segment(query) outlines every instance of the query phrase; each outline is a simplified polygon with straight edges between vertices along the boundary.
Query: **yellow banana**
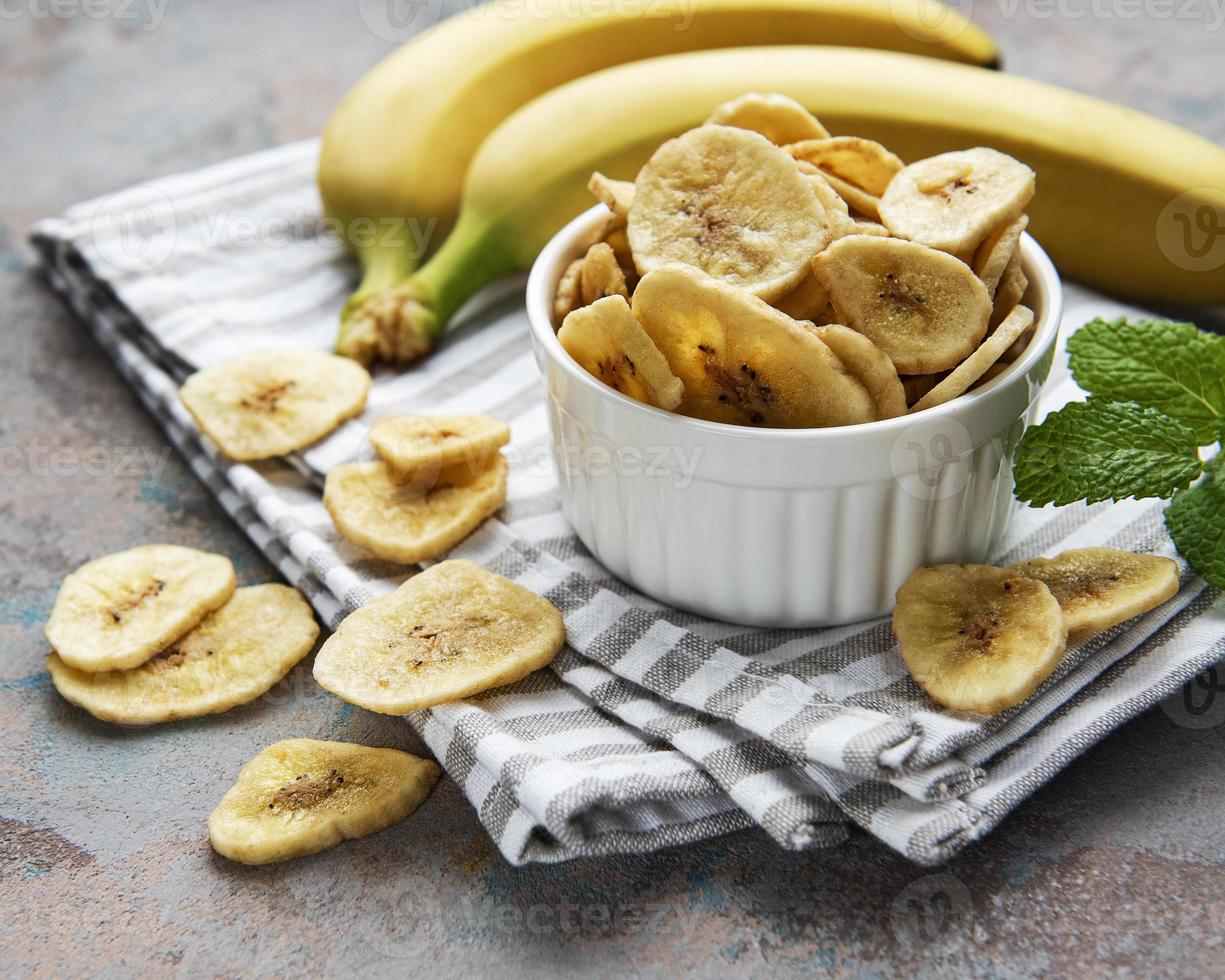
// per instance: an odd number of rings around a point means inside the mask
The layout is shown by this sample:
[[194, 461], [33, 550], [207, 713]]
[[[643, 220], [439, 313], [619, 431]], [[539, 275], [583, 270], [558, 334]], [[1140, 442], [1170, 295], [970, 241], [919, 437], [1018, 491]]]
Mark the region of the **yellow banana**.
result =
[[457, 214], [464, 175], [472, 155], [492, 129], [518, 107], [559, 84], [620, 63], [683, 51], [767, 44], [835, 44], [895, 50], [973, 64], [998, 65], [999, 51], [988, 36], [959, 14], [936, 0], [642, 0], [636, 3], [587, 3], [583, 0], [495, 0], [447, 20], [400, 48], [369, 72], [342, 101], [325, 128], [318, 180], [327, 215], [338, 222], [364, 268], [363, 283], [345, 313], [350, 316], [367, 296], [398, 281], [415, 267], [428, 245], [441, 241]]
[[[909, 161], [957, 148], [986, 145], [1011, 153], [1038, 173], [1038, 192], [1031, 206], [1031, 230], [1067, 275], [1113, 293], [1143, 300], [1204, 304], [1225, 303], [1225, 195], [1225, 148], [1141, 113], [1020, 77], [902, 54], [841, 48], [792, 46], [688, 53], [629, 64], [577, 79], [542, 96], [507, 119], [482, 145], [468, 171], [460, 218], [444, 245], [416, 272], [381, 294], [364, 315], [351, 320], [345, 351], [362, 358], [406, 361], [428, 347], [460, 304], [489, 280], [528, 266], [544, 243], [564, 222], [592, 203], [585, 184], [592, 171], [629, 179], [662, 141], [702, 121], [716, 105], [747, 90], [783, 92], [810, 108], [831, 131], [875, 138]], [[1189, 222], [1198, 236], [1189, 245], [1177, 236]]]

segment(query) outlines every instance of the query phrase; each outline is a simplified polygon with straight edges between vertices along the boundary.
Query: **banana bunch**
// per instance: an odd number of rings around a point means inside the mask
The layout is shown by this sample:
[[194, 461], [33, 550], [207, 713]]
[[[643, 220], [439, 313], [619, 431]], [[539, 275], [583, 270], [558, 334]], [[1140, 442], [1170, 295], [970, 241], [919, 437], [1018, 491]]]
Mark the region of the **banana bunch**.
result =
[[1196, 254], [1168, 236], [1172, 214], [1214, 218], [1225, 228], [1225, 149], [1189, 132], [1128, 109], [1024, 78], [911, 55], [846, 48], [789, 46], [694, 52], [632, 63], [579, 78], [530, 102], [490, 133], [469, 166], [459, 220], [443, 245], [420, 269], [394, 282], [349, 313], [338, 349], [362, 360], [408, 361], [426, 351], [461, 304], [490, 280], [527, 267], [552, 234], [591, 202], [585, 186], [592, 170], [631, 180], [661, 142], [704, 121], [713, 107], [751, 89], [786, 94], [811, 110], [832, 132], [852, 132], [879, 141], [910, 161], [969, 146], [993, 146], [1036, 170], [1040, 192], [1032, 202], [1030, 228], [1065, 274], [1115, 294], [1149, 301], [1209, 304], [1225, 302], [1225, 274], [1194, 260]]
[[[363, 281], [343, 314], [342, 352], [361, 346], [348, 339], [348, 323], [357, 316], [364, 324], [396, 319], [396, 304], [378, 294], [402, 280], [448, 231], [456, 218], [466, 169], [479, 146], [502, 120], [533, 98], [575, 78], [628, 61], [687, 51], [769, 44], [827, 44], [886, 49], [977, 65], [996, 66], [1000, 54], [988, 35], [938, 0], [656, 0], [649, 4], [576, 5], [568, 0], [494, 0], [447, 20], [395, 52], [366, 75], [343, 100], [325, 128], [318, 180], [326, 214], [341, 225], [347, 243], [363, 265]], [[583, 111], [600, 114], [594, 104]]]

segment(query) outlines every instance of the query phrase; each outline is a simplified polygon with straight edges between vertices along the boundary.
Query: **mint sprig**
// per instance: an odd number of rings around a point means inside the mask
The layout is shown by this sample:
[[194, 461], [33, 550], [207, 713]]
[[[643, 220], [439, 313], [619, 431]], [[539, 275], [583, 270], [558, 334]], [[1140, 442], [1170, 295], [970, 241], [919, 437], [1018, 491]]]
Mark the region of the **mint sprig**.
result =
[[1206, 477], [1196, 486], [1176, 493], [1165, 513], [1166, 525], [1179, 552], [1210, 582], [1220, 588], [1225, 588], [1225, 468], [1218, 457], [1206, 467]]

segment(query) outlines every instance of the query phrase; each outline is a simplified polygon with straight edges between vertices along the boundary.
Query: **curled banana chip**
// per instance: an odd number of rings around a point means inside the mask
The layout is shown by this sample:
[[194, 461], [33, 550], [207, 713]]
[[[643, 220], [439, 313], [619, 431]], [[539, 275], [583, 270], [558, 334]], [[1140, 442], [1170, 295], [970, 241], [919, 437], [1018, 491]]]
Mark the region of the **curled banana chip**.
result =
[[1029, 285], [1028, 279], [1023, 270], [1018, 251], [1013, 257], [1006, 269], [997, 288], [993, 304], [993, 309], [989, 325], [989, 329], [995, 329], [1013, 310], [1021, 301]]
[[375, 712], [397, 715], [464, 698], [516, 681], [553, 660], [566, 641], [562, 615], [550, 601], [469, 561], [451, 560], [439, 563], [409, 579], [395, 593], [372, 601], [347, 617], [319, 651], [313, 671], [318, 684], [347, 701]]
[[1066, 649], [1067, 627], [1059, 604], [1044, 583], [1011, 570], [979, 565], [942, 565], [917, 569], [899, 590], [892, 624], [902, 656], [912, 676], [933, 700], [949, 708], [992, 715], [1026, 700], [1058, 665]]
[[705, 123], [755, 131], [777, 146], [813, 139], [827, 138], [830, 134], [813, 115], [793, 98], [779, 94], [748, 93], [717, 107]]
[[784, 147], [792, 156], [813, 165], [822, 173], [852, 185], [877, 198], [881, 196], [892, 179], [903, 167], [902, 160], [875, 141], [852, 136], [840, 136], [799, 142]]
[[233, 566], [228, 558], [176, 545], [157, 544], [138, 547], [90, 561], [64, 579], [45, 629], [46, 638], [64, 663], [86, 673], [135, 668], [175, 642], [233, 595], [236, 582]]
[[1028, 224], [1028, 215], [1022, 215], [1014, 221], [1009, 222], [992, 232], [979, 247], [972, 260], [972, 267], [987, 288], [989, 293], [994, 296], [1000, 281], [1017, 251], [1021, 236]]
[[809, 259], [829, 242], [832, 236], [826, 213], [809, 180], [800, 173], [790, 156], [753, 131], [708, 124], [662, 144], [639, 173], [626, 229], [637, 268], [642, 275], [673, 262], [685, 263], [770, 301], [792, 290], [806, 274]]
[[268, 584], [236, 589], [231, 599], [161, 653], [130, 670], [87, 673], [68, 666], [55, 652], [48, 656], [48, 669], [55, 687], [66, 700], [104, 721], [128, 725], [145, 725], [221, 712], [259, 697], [284, 677], [312, 648], [319, 632], [310, 607], [296, 590], [282, 585]]
[[593, 173], [588, 183], [588, 190], [615, 215], [623, 218], [627, 216], [633, 200], [635, 186], [633, 182], [612, 179], [597, 171]]
[[816, 322], [825, 315], [830, 306], [829, 295], [816, 277], [810, 272], [796, 288], [770, 305], [798, 321]]
[[901, 380], [905, 394], [907, 405], [911, 407], [936, 386], [945, 375], [941, 373], [919, 375], [909, 375], [901, 376]]
[[429, 487], [467, 483], [489, 467], [500, 448], [510, 441], [510, 429], [505, 423], [485, 415], [448, 415], [444, 416], [398, 416], [381, 420], [372, 427], [369, 436], [374, 449], [387, 465], [389, 479], [398, 484], [416, 484]]
[[891, 358], [899, 374], [929, 374], [955, 367], [978, 346], [986, 332], [992, 304], [985, 287], [968, 266], [952, 256], [914, 242], [856, 234], [839, 239], [812, 260], [813, 272], [827, 291], [840, 321], [868, 337]]
[[583, 260], [581, 271], [581, 285], [582, 305], [587, 306], [604, 297], [621, 296], [628, 300], [629, 294], [627, 282], [612, 247], [604, 242], [598, 242], [590, 247]]
[[627, 302], [621, 296], [611, 296], [570, 314], [557, 335], [564, 349], [589, 373], [614, 389], [638, 401], [670, 411], [678, 408], [684, 396], [684, 385], [673, 373], [663, 354], [635, 319]]
[[907, 414], [907, 404], [903, 387], [897, 372], [890, 358], [864, 335], [843, 325], [831, 324], [815, 327], [815, 333], [841, 361], [849, 373], [858, 380], [869, 393], [875, 406], [875, 415], [878, 420], [892, 418]]
[[1174, 561], [1166, 557], [1134, 553], [1107, 548], [1092, 547], [1066, 551], [1052, 559], [1041, 558], [1020, 562], [1011, 567], [1017, 573], [1041, 581], [1048, 587], [1063, 610], [1071, 640], [1078, 640], [1148, 612], [1177, 594], [1179, 586], [1178, 566]]
[[962, 394], [975, 384], [1032, 325], [1034, 321], [1034, 313], [1023, 306], [1017, 306], [1005, 320], [973, 353], [954, 369], [915, 404], [911, 411], [918, 412], [952, 400]]
[[318, 351], [296, 350], [266, 350], [240, 356], [192, 374], [179, 391], [180, 400], [206, 435], [231, 459], [247, 461], [281, 456], [309, 446], [363, 410], [372, 379], [366, 370], [353, 360]]
[[1035, 175], [1031, 169], [1013, 158], [991, 148], [977, 148], [943, 154], [905, 166], [890, 182], [880, 201], [880, 220], [893, 234], [957, 255], [971, 254], [991, 231], [1020, 217], [1035, 192]]
[[808, 180], [825, 211], [831, 234], [831, 240], [855, 233], [856, 222], [851, 218], [848, 205], [816, 168], [807, 169], [801, 168], [801, 171]]
[[869, 219], [872, 223], [876, 223], [879, 216], [880, 198], [832, 174], [823, 173], [825, 179], [835, 191], [847, 204], [854, 214]]
[[410, 564], [436, 558], [463, 540], [505, 503], [507, 468], [505, 459], [498, 453], [488, 468], [466, 484], [423, 488], [417, 484], [398, 484], [393, 481], [386, 464], [381, 461], [346, 464], [333, 468], [326, 476], [323, 501], [338, 531], [348, 540], [389, 561]]
[[876, 408], [871, 395], [812, 330], [747, 293], [685, 265], [658, 269], [643, 277], [632, 299], [634, 315], [684, 384], [685, 397], [677, 411], [692, 417], [734, 424], [771, 427], [811, 427], [853, 424], [875, 420]]
[[564, 271], [555, 291], [552, 306], [553, 319], [555, 327], [559, 327], [569, 313], [582, 305], [582, 273], [584, 258], [578, 258], [569, 263]]
[[229, 859], [253, 865], [270, 863], [325, 851], [348, 839], [357, 839], [384, 829], [406, 818], [426, 800], [442, 772], [437, 764], [398, 750], [310, 739], [290, 739], [273, 744], [256, 755], [242, 769], [234, 786], [226, 793], [207, 821], [212, 848]]

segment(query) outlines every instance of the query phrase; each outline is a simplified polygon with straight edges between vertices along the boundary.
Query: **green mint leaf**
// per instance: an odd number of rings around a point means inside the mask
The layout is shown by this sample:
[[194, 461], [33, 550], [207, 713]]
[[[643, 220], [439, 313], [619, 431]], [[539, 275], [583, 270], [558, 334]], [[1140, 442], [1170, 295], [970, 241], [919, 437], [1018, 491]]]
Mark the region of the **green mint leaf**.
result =
[[1014, 463], [1015, 496], [1033, 506], [1146, 497], [1168, 498], [1177, 489], [1187, 486], [1202, 473], [1196, 437], [1190, 428], [1158, 411], [1135, 404], [1091, 398], [1086, 402], [1069, 404], [1024, 433]]
[[1225, 338], [1198, 330], [1193, 324], [1164, 321], [1106, 321], [1099, 318], [1086, 325], [1068, 340], [1071, 370], [1077, 383], [1089, 393], [1118, 401], [1129, 401], [1158, 410], [1190, 426], [1201, 446], [1216, 441], [1225, 418]]
[[1165, 513], [1165, 521], [1179, 553], [1209, 582], [1218, 589], [1225, 590], [1225, 468], [1219, 456], [1206, 467], [1208, 474], [1204, 480], [1189, 489], [1178, 491]]

